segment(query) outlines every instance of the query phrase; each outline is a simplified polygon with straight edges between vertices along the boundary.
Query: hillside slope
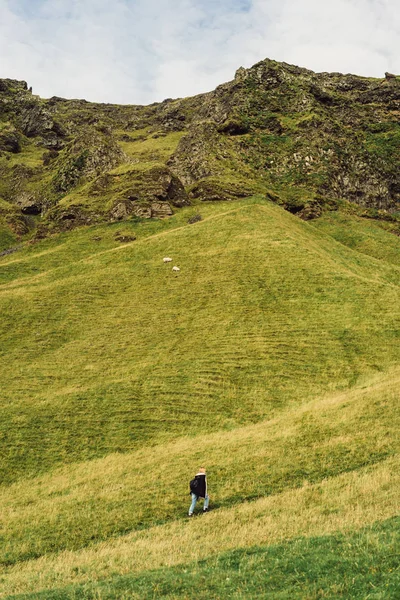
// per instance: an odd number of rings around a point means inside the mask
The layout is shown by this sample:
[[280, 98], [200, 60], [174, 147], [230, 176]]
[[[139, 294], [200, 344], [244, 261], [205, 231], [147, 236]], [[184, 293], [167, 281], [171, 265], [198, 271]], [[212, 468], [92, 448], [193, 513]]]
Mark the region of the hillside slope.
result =
[[[157, 589], [160, 597], [189, 597], [176, 565], [195, 578], [199, 559], [207, 559], [215, 573], [204, 593], [236, 597], [237, 568], [251, 570], [259, 560], [276, 555], [276, 568], [287, 572], [295, 565], [312, 598], [322, 588], [326, 597], [362, 598], [368, 582], [395, 598], [399, 587], [392, 557], [396, 522], [380, 523], [399, 514], [398, 492], [399, 280], [400, 250], [397, 237], [383, 230], [380, 223], [344, 213], [329, 213], [309, 224], [265, 200], [259, 197], [231, 203], [206, 203], [182, 210], [168, 220], [117, 223], [81, 229], [51, 237], [0, 259], [2, 420], [0, 441], [2, 448], [0, 596], [6, 598], [29, 592], [24, 598], [95, 598], [147, 597]], [[186, 522], [187, 481], [200, 461], [208, 466], [214, 513], [203, 522]], [[271, 598], [303, 597], [290, 578], [277, 592], [270, 577]], [[242, 578], [244, 599], [255, 597], [266, 581]], [[357, 544], [343, 563], [342, 543], [373, 543], [367, 557]], [[225, 573], [233, 550], [242, 552], [232, 571], [231, 588]], [[319, 568], [312, 574], [301, 560], [306, 551]], [[350, 560], [365, 563], [365, 573], [356, 578]], [[181, 269], [176, 276], [162, 258], [168, 254]], [[327, 548], [333, 553], [328, 571], [323, 558]], [[205, 542], [199, 547], [195, 542], [200, 532]], [[337, 569], [346, 572], [345, 580], [338, 578]], [[203, 219], [189, 224], [200, 211]], [[294, 547], [284, 544], [297, 538]]]
[[11, 596], [15, 600], [70, 600], [78, 597], [83, 600], [114, 600], [124, 598], [132, 600], [153, 600], [155, 595], [166, 600], [188, 600], [194, 588], [198, 589], [197, 597], [203, 600], [210, 598], [231, 598], [243, 600], [254, 600], [267, 597], [272, 600], [300, 600], [323, 597], [333, 600], [338, 598], [357, 599], [371, 596], [371, 588], [376, 598], [394, 598], [398, 597], [399, 583], [398, 564], [396, 554], [399, 543], [399, 518], [393, 518], [358, 531], [291, 540], [280, 544], [231, 551], [202, 561], [171, 568], [166, 567], [148, 572], [114, 577], [105, 581], [64, 587], [41, 592]]
[[[51, 598], [102, 598], [147, 597], [161, 576], [152, 570], [164, 566], [165, 597], [179, 597], [175, 571], [168, 572], [169, 566], [186, 565], [185, 571], [193, 576], [202, 570], [193, 561], [209, 558], [215, 568], [212, 588], [205, 582], [205, 591], [225, 586], [233, 594], [242, 588], [227, 584], [225, 569], [217, 566], [222, 552], [240, 548], [245, 563], [257, 546], [260, 557], [274, 551], [271, 545], [297, 539], [317, 565], [320, 560], [311, 537], [343, 532], [348, 552], [357, 531], [375, 523], [379, 531], [380, 522], [399, 514], [399, 414], [397, 410], [399, 375], [398, 370], [378, 376], [349, 392], [329, 395], [297, 408], [288, 409], [274, 420], [233, 430], [191, 439], [184, 438], [123, 456], [115, 454], [104, 459], [63, 468], [32, 480], [16, 484], [0, 492], [4, 520], [0, 594], [4, 597], [21, 592], [32, 592], [29, 598], [42, 598], [36, 591], [51, 590]], [[333, 544], [329, 562], [314, 582], [314, 599], [322, 588], [327, 597], [353, 597], [350, 593], [375, 573], [393, 579], [393, 595], [381, 596], [395, 598], [398, 585], [396, 554], [366, 531], [360, 545], [354, 544], [355, 559], [366, 562], [365, 571], [355, 576], [350, 563], [343, 570], [344, 580], [339, 581], [336, 572], [343, 552]], [[208, 464], [213, 513], [187, 521], [185, 517], [188, 501], [186, 480], [193, 465], [205, 458]], [[266, 591], [274, 589], [270, 577], [261, 577], [254, 565], [254, 582]], [[310, 576], [310, 565], [298, 564], [299, 584]], [[281, 598], [291, 598], [290, 579], [281, 581]], [[142, 573], [143, 596], [129, 596], [142, 590], [140, 580], [132, 576], [122, 580], [117, 576]], [[275, 569], [293, 570], [294, 566], [282, 559], [275, 562]], [[86, 584], [85, 587], [60, 589], [71, 584]], [[242, 598], [259, 596], [243, 593]], [[364, 598], [361, 591], [354, 598]], [[391, 530], [396, 535], [395, 521]], [[371, 545], [367, 553], [364, 544]], [[375, 559], [379, 553], [379, 568]]]
[[[245, 202], [233, 206], [209, 205], [208, 217], [197, 223], [163, 230], [146, 235], [146, 226], [131, 224], [138, 241], [97, 252], [92, 229], [77, 235], [87, 255], [52, 267], [64, 245], [48, 244], [43, 253], [38, 246], [21, 258], [4, 257], [1, 266], [1, 345], [2, 415], [2, 480], [6, 483], [64, 462], [93, 458], [117, 451], [125, 452], [160, 438], [223, 429], [271, 417], [286, 406], [301, 402], [322, 392], [345, 388], [366, 376], [399, 362], [399, 267], [357, 253], [266, 201]], [[182, 270], [177, 277], [162, 260], [170, 254]]]
[[[398, 542], [400, 330], [399, 79], [391, 75], [381, 80], [312, 71], [268, 60], [237, 72], [234, 80], [210, 93], [148, 106], [117, 106], [34, 96], [23, 81], [0, 80], [0, 548], [0, 598], [12, 600], [192, 598], [191, 584], [202, 584], [198, 598], [268, 599], [400, 598]], [[201, 464], [207, 466], [211, 498], [211, 513], [188, 519], [188, 482]]]

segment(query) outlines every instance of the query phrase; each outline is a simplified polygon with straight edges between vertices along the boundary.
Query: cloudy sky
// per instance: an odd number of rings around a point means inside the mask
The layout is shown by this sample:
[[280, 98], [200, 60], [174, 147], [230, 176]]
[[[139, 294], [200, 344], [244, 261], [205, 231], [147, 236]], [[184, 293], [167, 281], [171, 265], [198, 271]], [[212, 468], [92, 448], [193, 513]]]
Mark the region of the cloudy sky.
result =
[[210, 90], [220, 83], [230, 80], [239, 66], [247, 67], [267, 57], [300, 65], [319, 71], [351, 72], [363, 75], [382, 76], [386, 70], [400, 73], [400, 13], [398, 0], [0, 0], [0, 76], [27, 80], [37, 94], [47, 98], [53, 95], [107, 102], [132, 103], [149, 103], [169, 97], [180, 97]]

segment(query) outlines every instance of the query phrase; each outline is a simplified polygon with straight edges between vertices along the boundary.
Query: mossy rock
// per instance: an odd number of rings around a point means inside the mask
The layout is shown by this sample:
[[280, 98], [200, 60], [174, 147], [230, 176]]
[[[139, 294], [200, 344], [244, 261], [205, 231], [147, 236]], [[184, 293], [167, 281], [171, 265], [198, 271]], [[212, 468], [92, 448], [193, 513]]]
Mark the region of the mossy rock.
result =
[[39, 215], [42, 211], [43, 206], [43, 202], [41, 198], [36, 194], [32, 192], [23, 192], [15, 199], [16, 205], [21, 209], [22, 214], [29, 215]]
[[84, 179], [90, 180], [115, 167], [125, 160], [126, 158], [113, 136], [96, 130], [85, 131], [77, 138], [60, 154], [55, 164], [57, 170], [52, 182], [52, 187], [56, 193], [65, 193], [77, 186]]
[[238, 118], [233, 118], [227, 120], [222, 124], [218, 127], [218, 131], [221, 133], [234, 136], [239, 135], [243, 135], [247, 134], [250, 130], [249, 123], [245, 121]]
[[0, 134], [0, 151], [8, 152], [13, 153], [17, 153], [21, 152], [21, 146], [20, 137], [17, 133], [13, 132], [8, 132]]
[[119, 186], [124, 188], [111, 210], [110, 216], [114, 220], [122, 220], [132, 215], [143, 218], [162, 218], [172, 214], [172, 206], [179, 208], [191, 204], [181, 180], [166, 167], [156, 166], [142, 172], [134, 171], [128, 172], [123, 176]]

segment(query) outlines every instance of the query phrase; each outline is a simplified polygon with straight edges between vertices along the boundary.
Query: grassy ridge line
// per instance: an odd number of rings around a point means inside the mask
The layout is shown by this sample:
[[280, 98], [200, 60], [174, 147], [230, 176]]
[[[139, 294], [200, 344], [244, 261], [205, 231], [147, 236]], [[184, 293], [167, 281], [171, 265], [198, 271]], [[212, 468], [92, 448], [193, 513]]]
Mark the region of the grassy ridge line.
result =
[[[27, 245], [20, 250], [16, 259], [14, 254], [0, 258], [0, 278], [7, 279], [7, 269], [11, 266], [16, 266], [15, 275], [20, 276], [18, 266], [22, 272], [29, 269], [29, 263], [34, 262], [33, 270], [64, 267], [66, 262], [77, 262], [129, 247], [132, 244], [122, 244], [115, 242], [114, 233], [122, 228], [126, 233], [135, 233], [138, 238], [137, 242], [154, 238], [188, 227], [187, 220], [189, 216], [199, 212], [203, 215], [203, 221], [194, 225], [198, 227], [203, 222], [240, 210], [247, 209], [254, 204], [272, 207], [280, 211], [272, 202], [256, 196], [241, 201], [235, 200], [234, 208], [226, 209], [232, 203], [222, 202], [211, 202], [180, 209], [177, 213], [168, 219], [160, 220], [130, 221], [90, 227], [83, 227], [72, 232], [60, 233], [33, 246]], [[358, 253], [398, 266], [400, 265], [400, 246], [398, 238], [383, 230], [380, 223], [337, 212], [331, 212], [310, 223], [302, 223], [303, 226], [312, 227], [321, 234], [320, 240], [332, 238], [340, 244]], [[46, 258], [44, 264], [37, 259]], [[51, 254], [55, 254], [54, 261]]]
[[[115, 240], [112, 247], [96, 252], [98, 244], [90, 245], [90, 250], [87, 249], [82, 256], [71, 255], [67, 256], [63, 253], [64, 263], [60, 264], [31, 277], [24, 277], [13, 280], [12, 282], [0, 284], [0, 290], [16, 289], [20, 286], [24, 286], [34, 284], [45, 275], [53, 275], [57, 269], [65, 269], [65, 260], [67, 257], [72, 264], [86, 263], [90, 263], [97, 258], [109, 253], [132, 248], [132, 242], [115, 245]], [[143, 236], [134, 242], [134, 247], [145, 241], [150, 241], [181, 230], [187, 227], [192, 227], [199, 224], [197, 223], [190, 226], [185, 222], [175, 227], [170, 227], [163, 231], [154, 231], [149, 230], [143, 233], [142, 229], [145, 229], [145, 224], [141, 224], [144, 228], [134, 227], [131, 223], [122, 225], [122, 228], [135, 231], [140, 230]], [[25, 257], [0, 263], [0, 269], [5, 268], [10, 265], [20, 265], [28, 259], [35, 261], [35, 269], [38, 269], [37, 263], [37, 259], [44, 256], [48, 258], [50, 253], [56, 252], [62, 250], [61, 244], [60, 246], [46, 250], [42, 252], [33, 253]], [[248, 203], [244, 206], [232, 208], [203, 218], [200, 223], [202, 223], [225, 216], [230, 213], [248, 209]], [[92, 233], [101, 233], [106, 228], [97, 227], [85, 231], [87, 237]], [[113, 226], [107, 226], [106, 233], [112, 228], [112, 231], [121, 230], [121, 224], [116, 224]], [[184, 214], [189, 214], [194, 209], [186, 209]]]
[[33, 592], [104, 579], [126, 574], [182, 564], [211, 557], [228, 550], [275, 544], [301, 536], [309, 537], [360, 529], [377, 521], [382, 521], [399, 514], [400, 502], [398, 491], [400, 484], [400, 457], [396, 456], [377, 465], [335, 477], [314, 485], [306, 485], [301, 488], [227, 509], [223, 509], [183, 522], [178, 522], [156, 527], [102, 543], [77, 552], [64, 552], [2, 569], [0, 594], [2, 598], [12, 594]]
[[[161, 237], [175, 233], [188, 228], [202, 227], [206, 223], [211, 220], [220, 219], [218, 218], [224, 217], [233, 213], [237, 214], [248, 209], [248, 205], [232, 208], [207, 217], [196, 223], [189, 225], [186, 223], [174, 228], [169, 229], [166, 231], [162, 231], [146, 237], [141, 241], [146, 242], [150, 242]], [[127, 243], [114, 248], [109, 249], [86, 258], [85, 261], [93, 260], [102, 255], [120, 251], [131, 247], [131, 243]]]
[[38, 274], [69, 265], [98, 254], [102, 254], [106, 251], [119, 248], [126, 245], [115, 240], [115, 233], [121, 231], [126, 234], [135, 234], [138, 242], [158, 234], [188, 226], [188, 218], [200, 212], [204, 220], [214, 217], [218, 218], [220, 212], [227, 212], [227, 208], [233, 211], [251, 206], [255, 204], [272, 203], [260, 197], [254, 197], [232, 203], [224, 202], [217, 203], [213, 202], [182, 208], [172, 216], [166, 219], [134, 219], [122, 222], [102, 224], [88, 227], [82, 227], [69, 232], [59, 233], [34, 244], [27, 244], [20, 249], [17, 254], [0, 257], [0, 281], [5, 283], [28, 276]]
[[[251, 204], [244, 210], [239, 207], [225, 216], [191, 225], [145, 243], [133, 244], [119, 252], [108, 252], [85, 262], [66, 262], [65, 266], [44, 276], [38, 285], [31, 284], [0, 292], [2, 327], [0, 352], [7, 359], [0, 362], [3, 418], [0, 424], [1, 478], [4, 484], [54, 468], [59, 463], [83, 461], [116, 452], [127, 452], [153, 442], [188, 434], [226, 429], [266, 419], [293, 403], [306, 401], [325, 391], [351, 386], [366, 374], [388, 368], [399, 360], [400, 306], [399, 269], [350, 250], [274, 205]], [[179, 277], [174, 277], [170, 268], [161, 262], [167, 252], [183, 267]]]
[[400, 575], [398, 553], [400, 542], [400, 517], [390, 519], [359, 531], [321, 537], [303, 538], [277, 545], [230, 551], [209, 559], [187, 565], [165, 568], [136, 575], [119, 576], [102, 582], [90, 582], [85, 585], [9, 597], [8, 600], [109, 600], [152, 600], [156, 597], [166, 600], [191, 600], [195, 588], [197, 598], [201, 600], [217, 599], [244, 600], [254, 600], [267, 597], [271, 600], [317, 600], [321, 598], [336, 600], [340, 598], [357, 600], [398, 598], [400, 594]]
[[375, 464], [400, 451], [398, 397], [400, 373], [397, 369], [385, 378], [379, 377], [353, 391], [325, 397], [296, 409], [291, 408], [274, 420], [215, 434], [182, 439], [125, 455], [113, 455], [92, 462], [66, 466], [39, 478], [22, 482], [0, 491], [0, 504], [2, 508], [2, 542], [0, 564], [9, 565], [65, 549], [77, 550], [97, 541], [101, 541], [158, 524], [185, 518], [188, 500], [187, 483], [198, 463], [207, 463], [213, 506], [225, 508], [247, 500], [275, 494], [369, 465]]
[[398, 266], [400, 266], [400, 243], [399, 239], [396, 235], [390, 234], [382, 228], [386, 225], [386, 223], [363, 218], [346, 214], [339, 211], [335, 212], [324, 213], [321, 217], [311, 222], [312, 226], [320, 231], [332, 236], [335, 240], [352, 249], [364, 254]]

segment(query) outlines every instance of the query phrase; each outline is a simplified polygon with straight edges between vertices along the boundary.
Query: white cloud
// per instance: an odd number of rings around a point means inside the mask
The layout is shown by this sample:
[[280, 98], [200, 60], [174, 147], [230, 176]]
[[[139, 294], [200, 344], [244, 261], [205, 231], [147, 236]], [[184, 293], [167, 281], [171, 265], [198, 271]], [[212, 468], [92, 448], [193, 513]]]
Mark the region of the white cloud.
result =
[[158, 0], [22, 0], [0, 0], [0, 77], [26, 79], [41, 96], [84, 97], [89, 100], [130, 103], [148, 103], [168, 97], [190, 95], [211, 89], [232, 77], [239, 66], [249, 66], [266, 57], [287, 61], [319, 71], [341, 71], [381, 77], [385, 70], [400, 72], [399, 36], [400, 32], [400, 16], [396, 6], [398, 0], [337, 0], [330, 2], [318, 0]]

